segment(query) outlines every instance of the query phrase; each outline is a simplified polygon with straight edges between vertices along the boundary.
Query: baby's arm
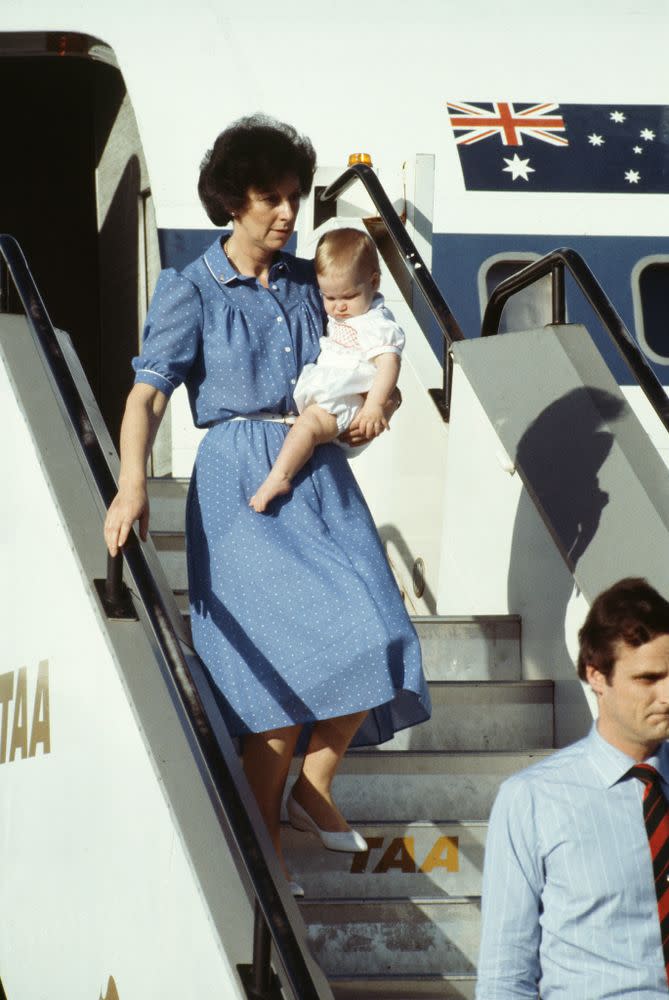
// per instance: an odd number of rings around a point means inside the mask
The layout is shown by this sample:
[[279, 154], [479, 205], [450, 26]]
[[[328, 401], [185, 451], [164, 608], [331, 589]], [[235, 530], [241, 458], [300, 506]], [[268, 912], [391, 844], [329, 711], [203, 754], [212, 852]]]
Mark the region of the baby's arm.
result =
[[401, 360], [399, 354], [392, 352], [386, 352], [376, 356], [371, 360], [377, 369], [375, 377], [361, 409], [352, 423], [369, 439], [377, 436], [390, 426], [384, 414], [384, 409], [397, 384]]

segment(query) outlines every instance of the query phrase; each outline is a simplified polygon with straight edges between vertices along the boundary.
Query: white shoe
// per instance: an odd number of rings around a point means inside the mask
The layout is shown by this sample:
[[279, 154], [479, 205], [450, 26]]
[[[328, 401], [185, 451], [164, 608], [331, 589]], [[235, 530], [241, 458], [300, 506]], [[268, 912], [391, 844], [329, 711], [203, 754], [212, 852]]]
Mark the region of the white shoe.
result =
[[296, 801], [290, 793], [286, 803], [289, 820], [294, 829], [312, 832], [319, 837], [324, 847], [330, 850], [351, 853], [363, 853], [369, 850], [368, 844], [359, 832], [352, 830], [340, 832], [334, 832], [322, 830], [307, 812]]
[[288, 883], [290, 891], [293, 897], [298, 898], [304, 897], [305, 893], [303, 887], [293, 880], [289, 880]]

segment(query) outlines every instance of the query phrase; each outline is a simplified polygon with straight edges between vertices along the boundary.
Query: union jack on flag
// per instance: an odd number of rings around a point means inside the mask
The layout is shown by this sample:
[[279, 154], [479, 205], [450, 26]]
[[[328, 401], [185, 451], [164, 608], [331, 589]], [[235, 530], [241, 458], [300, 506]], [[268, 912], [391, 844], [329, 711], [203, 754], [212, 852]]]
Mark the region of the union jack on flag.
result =
[[471, 104], [448, 102], [451, 124], [455, 132], [464, 130], [464, 134], [458, 135], [455, 142], [459, 145], [470, 145], [481, 141], [491, 136], [499, 135], [506, 146], [516, 146], [523, 145], [523, 134], [557, 146], [568, 146], [568, 139], [556, 134], [566, 131], [563, 116], [555, 114], [559, 106], [557, 103], [541, 103], [517, 111], [513, 103], [503, 102], [492, 102], [492, 110]]

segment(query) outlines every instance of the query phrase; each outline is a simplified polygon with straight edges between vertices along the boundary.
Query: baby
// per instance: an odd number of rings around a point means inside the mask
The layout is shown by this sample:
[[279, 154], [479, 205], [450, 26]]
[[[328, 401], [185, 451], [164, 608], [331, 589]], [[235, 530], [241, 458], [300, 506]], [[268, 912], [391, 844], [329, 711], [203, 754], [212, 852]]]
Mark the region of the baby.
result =
[[331, 230], [320, 239], [315, 253], [315, 269], [328, 320], [326, 336], [320, 338], [321, 352], [315, 364], [307, 364], [299, 377], [293, 393], [299, 416], [291, 428], [269, 474], [248, 504], [258, 512], [264, 512], [272, 499], [290, 492], [292, 479], [312, 455], [316, 445], [330, 442], [353, 425], [370, 440], [389, 426], [383, 410], [397, 383], [405, 337], [378, 291], [380, 280], [380, 265], [374, 242], [364, 232], [347, 228]]

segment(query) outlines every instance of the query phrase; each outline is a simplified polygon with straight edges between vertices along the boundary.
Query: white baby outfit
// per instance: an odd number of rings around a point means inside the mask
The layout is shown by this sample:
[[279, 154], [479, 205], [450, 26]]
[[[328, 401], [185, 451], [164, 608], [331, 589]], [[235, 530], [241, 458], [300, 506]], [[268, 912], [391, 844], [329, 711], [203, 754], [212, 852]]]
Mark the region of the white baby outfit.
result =
[[341, 321], [328, 316], [327, 335], [320, 338], [320, 353], [315, 364], [306, 364], [299, 377], [293, 394], [299, 414], [309, 405], [315, 404], [336, 417], [339, 434], [346, 430], [364, 402], [362, 394], [369, 391], [378, 370], [371, 360], [384, 353], [401, 354], [405, 340], [404, 333], [385, 304], [383, 296], [376, 294], [367, 313]]

